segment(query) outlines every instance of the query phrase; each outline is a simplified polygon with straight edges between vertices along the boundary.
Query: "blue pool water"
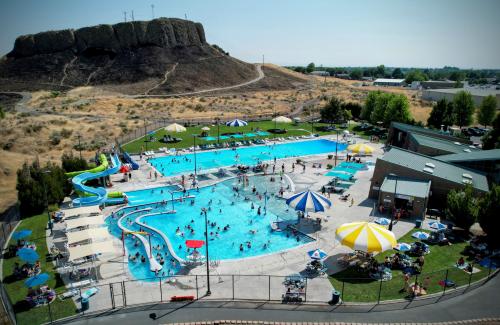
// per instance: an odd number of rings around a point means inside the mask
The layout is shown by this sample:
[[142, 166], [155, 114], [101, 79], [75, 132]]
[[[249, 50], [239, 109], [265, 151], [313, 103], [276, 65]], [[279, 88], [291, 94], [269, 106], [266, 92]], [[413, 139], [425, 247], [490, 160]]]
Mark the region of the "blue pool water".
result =
[[[218, 183], [214, 186], [204, 187], [197, 190], [190, 190], [188, 194], [196, 197], [192, 199], [185, 199], [181, 202], [177, 201], [173, 203], [169, 201], [164, 204], [152, 203], [138, 208], [149, 207], [153, 209], [148, 212], [137, 212], [122, 221], [122, 225], [134, 231], [139, 230], [139, 226], [132, 222], [139, 216], [144, 216], [139, 220], [159, 230], [167, 236], [176, 255], [183, 259], [189, 254], [185, 246], [185, 240], [190, 239], [199, 239], [204, 240], [204, 216], [200, 214], [202, 208], [210, 208], [207, 215], [210, 224], [215, 222], [217, 226], [209, 226], [209, 248], [210, 260], [221, 260], [245, 258], [278, 252], [310, 242], [311, 238], [303, 236], [297, 237], [288, 232], [273, 232], [270, 223], [279, 220], [293, 220], [297, 219], [296, 212], [288, 208], [284, 199], [278, 198], [276, 194], [282, 186], [288, 186], [278, 178], [276, 182], [269, 182], [270, 176], [256, 176], [249, 178], [249, 183], [245, 187], [235, 178]], [[152, 278], [155, 274], [149, 270], [149, 263], [129, 262], [129, 268], [133, 276], [138, 279]], [[174, 274], [178, 272], [180, 268], [177, 262], [175, 266], [169, 262], [173, 255], [166, 249], [152, 251], [155, 256], [159, 251], [167, 262], [164, 266], [165, 275]], [[133, 197], [137, 202], [148, 202], [151, 198], [151, 193], [145, 190], [126, 193], [129, 197]], [[142, 245], [134, 247], [135, 239], [127, 237], [125, 241], [129, 254], [138, 253], [147, 256]], [[116, 224], [118, 218], [108, 218], [110, 232], [121, 239], [121, 232]], [[153, 232], [152, 246], [160, 245], [162, 248], [165, 243], [159, 235]], [[124, 208], [124, 213], [133, 212], [135, 207]], [[252, 192], [253, 185], [261, 195], [261, 198]], [[172, 208], [176, 210], [176, 214], [167, 214]], [[162, 214], [147, 216], [152, 212], [162, 212]], [[267, 191], [267, 203], [262, 194]], [[194, 233], [187, 229], [188, 225], [194, 229]], [[261, 216], [256, 212], [261, 206]], [[251, 248], [246, 247], [247, 242], [251, 242]], [[234, 191], [233, 187], [238, 187], [238, 193]], [[223, 230], [226, 225], [231, 227], [227, 230]], [[161, 188], [157, 188], [154, 193], [159, 192]], [[244, 244], [241, 252], [240, 244]], [[267, 206], [266, 212], [263, 206]], [[204, 253], [204, 247], [200, 252]]]
[[[169, 186], [159, 187], [152, 189], [147, 189], [129, 192], [125, 192], [129, 203], [129, 205], [137, 205], [154, 202], [160, 202], [164, 200], [171, 200], [172, 196], [170, 192], [177, 192], [182, 189], [176, 185]], [[174, 193], [174, 198], [179, 197], [180, 193]]]
[[[254, 165], [261, 161], [266, 161], [274, 159], [293, 157], [334, 152], [336, 145], [338, 151], [346, 150], [347, 144], [337, 144], [333, 141], [322, 139], [317, 140], [305, 141], [261, 146], [245, 147], [234, 149], [220, 150], [208, 152], [198, 152], [196, 155], [198, 171], [209, 169], [231, 166], [237, 164]], [[194, 171], [194, 153], [174, 157], [169, 156], [149, 159], [149, 162], [161, 173], [166, 176], [170, 176]]]
[[330, 171], [324, 175], [327, 176], [336, 177], [342, 180], [346, 180], [344, 181], [350, 180], [354, 177], [353, 176], [352, 174], [341, 173], [337, 171], [333, 170], [334, 171]]
[[205, 137], [204, 136], [203, 140], [208, 141], [213, 141], [217, 140], [217, 137], [209, 136]]

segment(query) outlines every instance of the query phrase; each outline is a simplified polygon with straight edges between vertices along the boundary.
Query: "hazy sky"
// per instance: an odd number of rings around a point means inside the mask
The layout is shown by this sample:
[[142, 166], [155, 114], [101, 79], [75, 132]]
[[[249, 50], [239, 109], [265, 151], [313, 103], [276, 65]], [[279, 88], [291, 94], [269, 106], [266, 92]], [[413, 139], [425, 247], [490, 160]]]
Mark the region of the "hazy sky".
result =
[[15, 38], [19, 35], [55, 29], [75, 28], [103, 23], [116, 23], [124, 20], [123, 11], [133, 12], [136, 20], [151, 20], [151, 4], [155, 5], [155, 16], [187, 18], [204, 24], [208, 43], [218, 44], [233, 56], [251, 62], [261, 61], [264, 53], [266, 61], [282, 65], [304, 65], [312, 61], [317, 65], [334, 66], [371, 66], [382, 64], [389, 66], [438, 67], [449, 65], [465, 68], [500, 68], [500, 1], [496, 0], [351, 0], [347, 1], [321, 0], [154, 0], [146, 1], [142, 0], [0, 0], [0, 54], [5, 54], [12, 49]]

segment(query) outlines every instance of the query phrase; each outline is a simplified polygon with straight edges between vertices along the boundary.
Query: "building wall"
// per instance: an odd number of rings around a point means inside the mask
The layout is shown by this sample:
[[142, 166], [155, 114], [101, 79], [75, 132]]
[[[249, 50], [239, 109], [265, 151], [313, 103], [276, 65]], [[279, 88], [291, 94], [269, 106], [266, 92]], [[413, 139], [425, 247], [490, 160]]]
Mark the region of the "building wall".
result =
[[[422, 94], [422, 99], [430, 101], [438, 101], [442, 99], [445, 99], [449, 101], [452, 101], [455, 95], [455, 93], [438, 92], [437, 91], [429, 90], [424, 90]], [[472, 95], [472, 99], [473, 99], [475, 105], [478, 106], [480, 105], [482, 101], [486, 96]], [[500, 109], [500, 94], [496, 94], [497, 102], [497, 109]]]
[[400, 87], [405, 85], [404, 82], [374, 82], [373, 84], [376, 86], [389, 86]]
[[[414, 198], [413, 203], [413, 205], [412, 216], [421, 217], [423, 217], [426, 210], [426, 203], [427, 203], [426, 199], [422, 198]], [[394, 193], [384, 192], [379, 192], [378, 205], [383, 204], [386, 202], [383, 200], [390, 200], [390, 206], [393, 207], [394, 205]]]

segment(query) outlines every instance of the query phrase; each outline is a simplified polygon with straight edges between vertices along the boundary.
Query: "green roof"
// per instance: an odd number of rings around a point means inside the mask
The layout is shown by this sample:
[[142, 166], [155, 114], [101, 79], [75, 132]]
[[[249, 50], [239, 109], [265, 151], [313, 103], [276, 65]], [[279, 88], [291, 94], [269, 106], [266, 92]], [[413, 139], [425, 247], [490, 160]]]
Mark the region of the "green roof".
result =
[[382, 185], [379, 191], [390, 193], [394, 193], [396, 189], [396, 194], [421, 198], [428, 198], [431, 185], [431, 181], [424, 181], [407, 178], [391, 176], [387, 176], [384, 180]]
[[469, 152], [464, 152], [446, 155], [439, 156], [439, 159], [444, 161], [451, 162], [479, 161], [483, 161], [500, 160], [500, 149], [494, 149], [490, 150], [479, 150], [468, 153]]
[[[438, 178], [444, 179], [448, 181], [463, 185], [465, 180], [469, 180], [468, 176], [472, 177], [471, 181], [471, 185], [478, 190], [487, 191], [489, 190], [487, 179], [485, 175], [476, 171], [459, 166], [440, 160], [439, 157], [432, 157], [395, 147], [391, 147], [383, 156], [378, 159], [410, 169], [421, 175], [427, 175]], [[430, 176], [428, 180], [433, 180]]]
[[457, 140], [455, 141], [465, 143], [464, 139], [461, 139], [445, 133], [439, 130], [431, 129], [413, 125], [397, 122], [391, 122], [391, 127], [396, 128], [402, 131], [408, 132], [412, 132], [426, 135], [432, 137], [438, 137], [442, 139], [445, 137], [451, 140]]
[[417, 144], [427, 147], [433, 148], [450, 153], [469, 153], [469, 151], [481, 151], [474, 146], [439, 138], [433, 137], [415, 133], [410, 133], [411, 138], [413, 138]]

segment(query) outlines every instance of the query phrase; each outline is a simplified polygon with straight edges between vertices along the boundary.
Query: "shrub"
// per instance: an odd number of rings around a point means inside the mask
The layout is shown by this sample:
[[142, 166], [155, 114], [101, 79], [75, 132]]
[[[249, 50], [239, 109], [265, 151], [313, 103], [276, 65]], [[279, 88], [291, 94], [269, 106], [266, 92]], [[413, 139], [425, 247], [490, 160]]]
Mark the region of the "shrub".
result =
[[328, 169], [332, 169], [333, 167], [333, 165], [329, 164], [327, 164], [326, 168]]
[[61, 134], [59, 132], [55, 131], [53, 131], [49, 137], [50, 143], [55, 146], [56, 145], [58, 145], [61, 141]]
[[331, 154], [330, 155], [329, 153], [328, 158], [330, 161], [333, 157], [333, 155]]
[[64, 138], [66, 139], [70, 137], [71, 136], [73, 131], [69, 129], [64, 128], [60, 131], [60, 135]]

